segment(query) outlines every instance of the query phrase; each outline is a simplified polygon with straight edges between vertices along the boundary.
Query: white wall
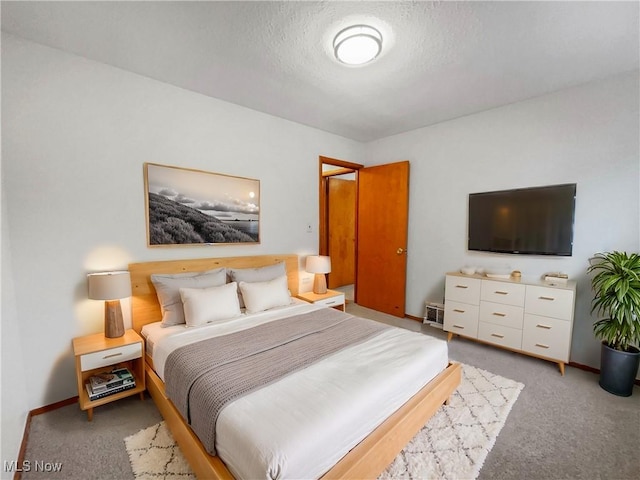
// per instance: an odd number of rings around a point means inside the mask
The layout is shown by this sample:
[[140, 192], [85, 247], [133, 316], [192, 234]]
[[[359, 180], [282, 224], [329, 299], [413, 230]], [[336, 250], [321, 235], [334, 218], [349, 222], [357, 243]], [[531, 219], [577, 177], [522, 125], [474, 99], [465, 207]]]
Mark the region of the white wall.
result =
[[[593, 337], [590, 311], [591, 291], [586, 271], [589, 257], [595, 252], [613, 250], [640, 251], [639, 206], [640, 189], [639, 140], [639, 78], [637, 72], [598, 82], [372, 142], [367, 145], [367, 165], [410, 159], [411, 165], [407, 314], [422, 316], [424, 300], [442, 301], [444, 290], [444, 273], [466, 265], [503, 266], [521, 270], [523, 274], [538, 276], [548, 271], [565, 271], [578, 282], [571, 361], [599, 368], [599, 342]], [[554, 257], [468, 253], [466, 246], [468, 193], [574, 182], [577, 186], [573, 257]]]
[[[27, 391], [27, 406], [32, 409], [76, 395], [71, 338], [103, 330], [103, 303], [87, 299], [86, 273], [92, 271], [126, 268], [128, 262], [178, 258], [283, 253], [317, 253], [317, 230], [307, 234], [306, 225], [318, 226], [318, 155], [361, 161], [363, 147], [360, 143], [224, 102], [3, 34], [2, 43], [3, 184], [11, 240], [16, 311], [22, 349]], [[143, 178], [143, 162], [155, 162], [259, 179], [261, 183], [261, 245], [243, 246], [146, 248]]]
[[[317, 233], [307, 234], [306, 224], [318, 225], [317, 164], [319, 154], [372, 165], [407, 158], [412, 166], [407, 313], [421, 317], [423, 300], [441, 300], [444, 273], [466, 264], [505, 265], [533, 274], [562, 269], [580, 281], [572, 361], [597, 366], [597, 342], [592, 338], [588, 284], [584, 273], [588, 257], [595, 251], [613, 249], [639, 250], [638, 73], [551, 95], [363, 145], [359, 143], [210, 98], [3, 34], [2, 51], [3, 258], [2, 273], [3, 355], [10, 352], [16, 360], [2, 363], [2, 391], [18, 391], [16, 401], [2, 403], [2, 449], [12, 454], [18, 450], [26, 411], [76, 395], [71, 340], [74, 336], [102, 331], [103, 304], [86, 299], [86, 272], [122, 268], [129, 262], [176, 258], [294, 252], [302, 255], [317, 251]], [[261, 179], [262, 243], [258, 246], [146, 248], [142, 164], [147, 161]], [[468, 192], [565, 182], [578, 182], [574, 257], [557, 259], [470, 254], [466, 250], [466, 201]], [[18, 364], [24, 366], [14, 371], [6, 367]]]
[[[2, 366], [0, 377], [2, 395], [0, 399], [0, 432], [1, 436], [0, 449], [0, 478], [9, 479], [13, 477], [13, 472], [4, 470], [4, 459], [9, 461], [17, 459], [18, 454], [27, 416], [29, 411], [26, 390], [26, 380], [23, 364], [24, 355], [21, 346], [20, 326], [16, 309], [12, 275], [11, 247], [8, 234], [9, 230], [6, 208], [7, 203], [4, 199], [4, 189], [1, 193], [2, 201], [1, 205], [2, 219], [1, 230], [2, 234], [1, 263], [2, 268], [1, 283], [1, 329], [0, 333], [1, 343], [1, 355], [0, 362]], [[3, 185], [5, 177], [0, 175]]]

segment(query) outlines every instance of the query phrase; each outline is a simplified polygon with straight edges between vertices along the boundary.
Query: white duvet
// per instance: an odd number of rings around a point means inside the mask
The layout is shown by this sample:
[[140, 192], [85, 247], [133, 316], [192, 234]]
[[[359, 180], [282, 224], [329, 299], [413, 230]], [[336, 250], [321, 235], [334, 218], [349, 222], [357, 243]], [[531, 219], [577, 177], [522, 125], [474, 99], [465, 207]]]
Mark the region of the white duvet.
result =
[[[240, 479], [307, 479], [320, 477], [390, 415], [447, 366], [448, 359], [446, 342], [419, 333], [393, 328], [367, 341], [334, 354], [305, 369], [295, 372], [278, 381], [228, 404], [221, 412], [216, 427], [216, 451], [233, 475]], [[162, 328], [159, 323], [145, 326], [143, 332], [158, 375], [164, 380], [164, 365], [169, 354], [178, 347], [209, 337], [223, 335], [288, 316], [307, 312], [322, 307], [298, 303], [258, 314], [245, 315], [224, 323], [194, 328], [179, 326]]]

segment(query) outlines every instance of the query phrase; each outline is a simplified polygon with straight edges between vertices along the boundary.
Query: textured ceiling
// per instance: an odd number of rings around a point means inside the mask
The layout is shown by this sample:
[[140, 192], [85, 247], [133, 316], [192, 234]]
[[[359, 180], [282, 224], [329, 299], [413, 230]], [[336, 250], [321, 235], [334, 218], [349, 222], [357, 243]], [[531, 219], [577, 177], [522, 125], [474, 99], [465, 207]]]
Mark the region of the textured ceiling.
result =
[[[2, 30], [38, 42], [197, 92], [357, 140], [368, 141], [459, 117], [601, 78], [639, 68], [639, 2], [159, 2], [78, 2], [2, 2]], [[383, 51], [376, 61], [363, 67], [346, 67], [332, 58], [331, 41], [339, 30], [352, 23], [368, 23], [379, 29], [384, 37]]]

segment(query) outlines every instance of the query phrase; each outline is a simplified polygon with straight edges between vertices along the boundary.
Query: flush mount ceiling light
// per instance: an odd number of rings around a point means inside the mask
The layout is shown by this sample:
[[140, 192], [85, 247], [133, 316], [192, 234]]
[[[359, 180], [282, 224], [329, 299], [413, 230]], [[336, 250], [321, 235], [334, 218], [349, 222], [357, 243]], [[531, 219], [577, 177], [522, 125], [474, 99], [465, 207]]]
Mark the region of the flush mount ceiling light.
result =
[[342, 30], [335, 36], [333, 44], [335, 56], [339, 61], [348, 65], [362, 65], [371, 61], [377, 57], [381, 51], [382, 47], [382, 36], [380, 32], [373, 27], [366, 25], [353, 25]]

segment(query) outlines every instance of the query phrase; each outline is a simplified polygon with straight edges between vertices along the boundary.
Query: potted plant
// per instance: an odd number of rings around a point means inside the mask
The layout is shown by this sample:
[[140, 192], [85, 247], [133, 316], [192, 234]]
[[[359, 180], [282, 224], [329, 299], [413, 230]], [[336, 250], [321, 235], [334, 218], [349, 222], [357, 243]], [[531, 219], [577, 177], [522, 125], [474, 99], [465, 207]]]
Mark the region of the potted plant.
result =
[[628, 396], [632, 394], [634, 382], [640, 362], [640, 278], [640, 253], [613, 252], [597, 253], [590, 262], [589, 273], [596, 272], [591, 282], [594, 293], [591, 312], [606, 316], [594, 323], [594, 334], [602, 340], [600, 386], [609, 392], [621, 396]]

